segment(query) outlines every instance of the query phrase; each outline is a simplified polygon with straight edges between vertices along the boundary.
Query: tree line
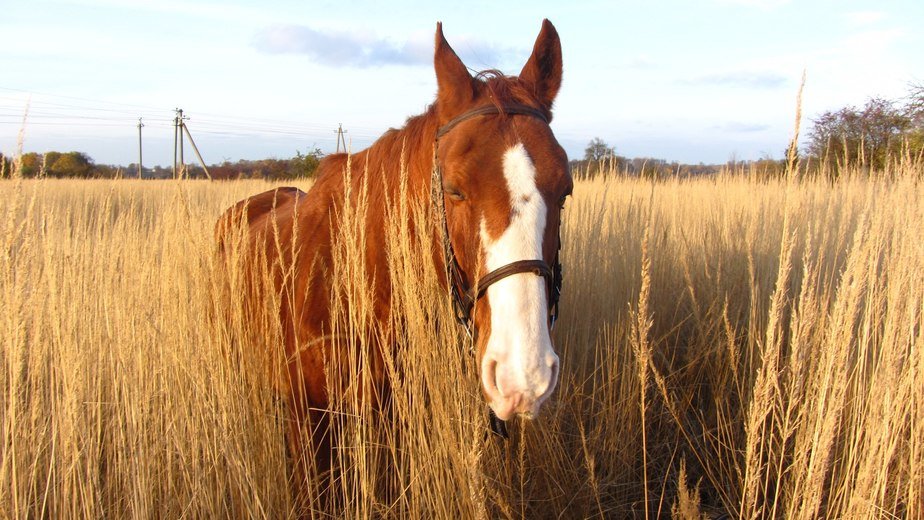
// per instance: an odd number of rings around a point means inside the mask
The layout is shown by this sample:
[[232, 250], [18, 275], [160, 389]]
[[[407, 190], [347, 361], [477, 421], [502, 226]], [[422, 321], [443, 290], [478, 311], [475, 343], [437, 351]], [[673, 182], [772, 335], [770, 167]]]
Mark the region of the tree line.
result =
[[617, 154], [615, 148], [600, 138], [596, 137], [590, 141], [585, 149], [583, 158], [571, 160], [570, 165], [572, 172], [579, 177], [591, 177], [601, 173], [612, 172], [632, 176], [651, 178], [664, 178], [674, 176], [687, 177], [715, 173], [721, 169], [724, 165], [698, 163], [690, 164], [650, 157], [640, 157], [630, 158]]
[[[34, 152], [25, 153], [20, 156], [18, 164], [12, 158], [0, 154], [0, 177], [9, 177], [16, 167], [21, 176], [27, 178], [49, 177], [54, 178], [138, 178], [138, 164], [130, 164], [126, 167], [113, 165], [97, 164], [86, 153], [74, 151], [68, 152], [49, 151], [42, 154]], [[313, 176], [324, 153], [320, 149], [316, 148], [305, 153], [296, 150], [295, 156], [287, 159], [272, 158], [255, 160], [226, 161], [208, 166], [209, 173], [213, 179], [262, 178], [272, 180], [300, 178], [309, 178]], [[174, 174], [172, 167], [155, 166], [143, 169], [143, 177], [153, 179], [173, 178]], [[184, 175], [189, 178], [206, 178], [205, 172], [199, 165], [186, 165]]]
[[[793, 156], [801, 160], [807, 171], [835, 175], [847, 168], [882, 171], [889, 165], [907, 159], [919, 161], [924, 160], [924, 84], [912, 84], [906, 97], [894, 100], [877, 97], [868, 99], [863, 106], [849, 106], [824, 112], [812, 119], [805, 150], [792, 150]], [[614, 148], [599, 138], [594, 138], [587, 145], [583, 159], [571, 161], [572, 169], [580, 174], [594, 175], [600, 172], [613, 172], [644, 177], [687, 176], [718, 172], [723, 169], [730, 171], [750, 170], [770, 175], [780, 175], [786, 170], [790, 149], [783, 151], [783, 159], [774, 159], [767, 156], [755, 161], [739, 161], [733, 158], [721, 165], [690, 165], [650, 158], [628, 158], [617, 154]]]
[[[849, 106], [825, 112], [811, 119], [812, 123], [804, 149], [792, 151], [808, 169], [836, 175], [846, 167], [880, 171], [890, 164], [904, 159], [921, 160], [924, 156], [924, 84], [911, 85], [907, 96], [897, 100], [873, 97], [862, 106]], [[748, 169], [771, 175], [781, 175], [786, 169], [789, 150], [784, 150], [782, 159], [767, 157], [754, 161], [738, 161], [734, 158], [723, 164], [687, 164], [655, 158], [630, 158], [617, 154], [615, 149], [597, 136], [588, 143], [583, 158], [571, 161], [571, 167], [577, 176], [591, 176], [603, 172], [615, 172], [636, 176], [654, 178], [703, 175], [726, 169], [732, 171]], [[126, 167], [96, 164], [85, 152], [51, 152], [40, 154], [31, 152], [22, 154], [18, 168], [23, 177], [87, 178], [137, 177], [137, 164]], [[292, 158], [228, 161], [208, 167], [213, 179], [262, 178], [271, 180], [312, 177], [324, 153], [317, 147], [303, 154], [299, 150]], [[174, 174], [172, 168], [157, 166], [144, 170], [144, 178], [171, 178]], [[13, 160], [0, 154], [0, 176], [9, 176], [13, 169]], [[185, 175], [192, 178], [205, 178], [205, 173], [200, 166], [187, 165]]]
[[891, 162], [899, 161], [905, 158], [920, 159], [924, 153], [924, 84], [911, 85], [908, 95], [901, 99], [893, 100], [878, 97], [870, 98], [862, 107], [848, 106], [837, 110], [824, 112], [813, 120], [807, 150], [808, 155], [818, 163], [841, 167], [860, 167], [881, 171]]

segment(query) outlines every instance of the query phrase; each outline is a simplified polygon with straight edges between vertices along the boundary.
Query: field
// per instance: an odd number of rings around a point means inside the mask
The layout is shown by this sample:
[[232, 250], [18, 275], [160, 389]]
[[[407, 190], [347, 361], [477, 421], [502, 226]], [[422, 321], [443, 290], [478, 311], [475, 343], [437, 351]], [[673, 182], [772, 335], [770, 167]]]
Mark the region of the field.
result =
[[[260, 181], [207, 182], [0, 180], [0, 518], [271, 518], [300, 517], [525, 518], [719, 518], [924, 518], [924, 190], [921, 164], [905, 164], [871, 177], [847, 173], [838, 180], [765, 178], [757, 172], [738, 172], [700, 179], [651, 181], [612, 174], [578, 182], [565, 210], [563, 259], [566, 280], [555, 339], [562, 361], [560, 388], [537, 420], [510, 422], [511, 438], [505, 442], [487, 435], [486, 411], [466, 344], [452, 327], [433, 328], [433, 314], [448, 321], [449, 304], [436, 286], [436, 275], [399, 228], [389, 240], [399, 292], [401, 349], [388, 363], [395, 381], [392, 413], [384, 417], [362, 407], [352, 386], [334, 392], [341, 415], [337, 465], [330, 479], [307, 475], [308, 500], [296, 501], [289, 480], [296, 478], [285, 444], [285, 405], [272, 392], [272, 345], [279, 345], [272, 322], [247, 316], [234, 299], [240, 274], [216, 257], [212, 228], [219, 213], [234, 201], [269, 187]], [[354, 277], [356, 249], [344, 246], [339, 281], [355, 305], [341, 316], [344, 333], [366, 329], [365, 296]], [[333, 370], [350, 371], [363, 364], [362, 345], [349, 344], [355, 356]]]

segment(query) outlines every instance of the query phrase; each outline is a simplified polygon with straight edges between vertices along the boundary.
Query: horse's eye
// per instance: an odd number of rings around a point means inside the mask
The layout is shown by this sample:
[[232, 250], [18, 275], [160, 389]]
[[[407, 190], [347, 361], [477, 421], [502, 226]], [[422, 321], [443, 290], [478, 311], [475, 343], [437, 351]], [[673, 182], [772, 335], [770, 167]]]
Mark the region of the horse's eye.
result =
[[452, 199], [456, 201], [464, 201], [466, 198], [463, 192], [457, 188], [449, 186], [444, 186], [444, 190], [447, 195]]
[[558, 202], [559, 207], [560, 209], [564, 209], [564, 207], [566, 200], [572, 193], [573, 187], [570, 187], [561, 197]]

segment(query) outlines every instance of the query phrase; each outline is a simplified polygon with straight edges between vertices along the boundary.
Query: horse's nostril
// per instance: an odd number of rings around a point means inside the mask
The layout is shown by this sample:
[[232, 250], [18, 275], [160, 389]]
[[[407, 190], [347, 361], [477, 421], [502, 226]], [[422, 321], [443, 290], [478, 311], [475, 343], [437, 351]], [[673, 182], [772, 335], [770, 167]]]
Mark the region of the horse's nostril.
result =
[[546, 359], [547, 366], [553, 371], [557, 371], [557, 367], [559, 362], [559, 359], [557, 355], [551, 354]]
[[548, 397], [554, 390], [557, 385], [557, 381], [559, 374], [559, 359], [557, 355], [553, 355], [546, 359], [550, 370], [550, 377], [548, 381], [548, 385], [545, 389], [539, 396], [540, 401]]
[[497, 361], [493, 358], [489, 358], [485, 361], [483, 369], [484, 373], [482, 378], [485, 389], [489, 396], [495, 396], [501, 393], [500, 392], [496, 381], [497, 369]]

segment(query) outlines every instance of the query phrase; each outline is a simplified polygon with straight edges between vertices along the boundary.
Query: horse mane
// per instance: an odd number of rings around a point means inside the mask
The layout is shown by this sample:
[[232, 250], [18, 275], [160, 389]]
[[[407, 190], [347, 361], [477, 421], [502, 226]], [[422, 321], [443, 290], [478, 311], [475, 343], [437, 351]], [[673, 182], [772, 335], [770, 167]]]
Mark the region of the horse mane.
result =
[[[353, 153], [352, 160], [354, 170], [362, 171], [365, 167], [372, 171], [381, 170], [387, 161], [392, 161], [399, 156], [410, 162], [414, 160], [410, 155], [411, 150], [428, 150], [423, 154], [429, 162], [432, 142], [439, 125], [439, 116], [436, 102], [429, 104], [423, 113], [408, 117], [401, 128], [390, 128], [366, 149]], [[496, 69], [488, 69], [477, 72], [474, 76], [474, 84], [476, 91], [476, 98], [487, 97], [500, 111], [500, 117], [506, 117], [503, 107], [515, 104], [534, 106], [538, 105], [534, 95], [530, 88], [515, 76], [509, 76]], [[342, 172], [346, 164], [347, 153], [329, 155], [322, 159], [321, 171], [327, 173]]]

